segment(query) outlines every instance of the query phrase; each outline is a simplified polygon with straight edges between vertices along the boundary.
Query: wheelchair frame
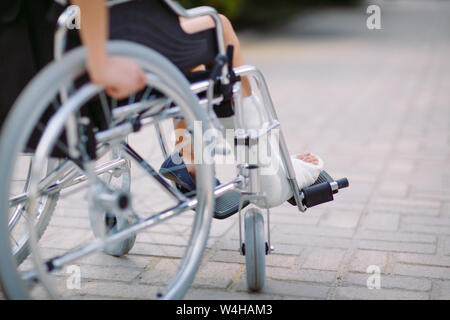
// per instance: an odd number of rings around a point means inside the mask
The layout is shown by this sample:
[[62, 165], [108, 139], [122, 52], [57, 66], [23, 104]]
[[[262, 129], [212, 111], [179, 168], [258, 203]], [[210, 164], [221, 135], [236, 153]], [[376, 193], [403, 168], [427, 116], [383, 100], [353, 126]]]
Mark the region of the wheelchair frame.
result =
[[[30, 247], [36, 254], [35, 266], [38, 272], [30, 272], [27, 277], [31, 281], [38, 276], [45, 285], [46, 281], [44, 273], [59, 268], [88, 254], [100, 250], [108, 245], [126, 239], [130, 234], [134, 234], [154, 224], [160, 223], [179, 214], [187, 209], [194, 209], [199, 203], [197, 198], [188, 198], [151, 169], [147, 168], [165, 190], [179, 201], [178, 205], [141, 221], [107, 238], [98, 239], [89, 245], [73, 251], [69, 254], [54, 258], [46, 271], [39, 265], [40, 255], [37, 245], [38, 237], [33, 231], [30, 235]], [[83, 87], [69, 99], [68, 88], [61, 89], [59, 93], [63, 105], [52, 118], [42, 139], [41, 143], [48, 146], [52, 138], [59, 131], [55, 124], [66, 118], [65, 129], [68, 145], [69, 155], [75, 158], [79, 157], [77, 127], [76, 120], [72, 113], [81, 102], [98, 90], [97, 86], [91, 84]], [[232, 190], [238, 190], [242, 195], [239, 207], [239, 250], [242, 255], [246, 254], [242, 233], [241, 213], [244, 200], [264, 199], [264, 195], [258, 191], [258, 167], [245, 163], [238, 166], [239, 172], [234, 180], [216, 187], [212, 194], [218, 197]], [[255, 79], [262, 95], [264, 112], [268, 117], [268, 126], [256, 135], [246, 132], [234, 138], [243, 140], [250, 146], [257, 143], [260, 138], [269, 134], [273, 129], [280, 128], [280, 123], [263, 74], [256, 67], [247, 65], [232, 69], [237, 77], [249, 76]], [[190, 18], [202, 16], [210, 16], [216, 24], [219, 55], [226, 56], [223, 28], [220, 17], [216, 10], [210, 7], [202, 7], [186, 9], [173, 0], [162, 0], [179, 16]], [[306, 212], [307, 206], [304, 202], [306, 196], [304, 190], [300, 191], [282, 130], [279, 130], [280, 155], [295, 202], [299, 211]], [[40, 183], [48, 186], [47, 191], [49, 195], [60, 190], [59, 187], [77, 184], [90, 178], [70, 171], [74, 166], [67, 161], [60, 166], [61, 170]], [[217, 126], [218, 120], [211, 106], [222, 101], [223, 96], [213, 96], [215, 81], [210, 79], [191, 83], [190, 90], [196, 94], [207, 93], [206, 97], [199, 102], [206, 110], [211, 122]], [[67, 23], [74, 20], [77, 12], [68, 8], [59, 17], [55, 34], [54, 56], [56, 61], [61, 60], [66, 47]], [[96, 142], [110, 141], [121, 138], [135, 131], [135, 127], [128, 122], [106, 132], [100, 132], [95, 135]], [[232, 96], [235, 108], [235, 128], [244, 128], [241, 84], [239, 80], [232, 86]], [[121, 118], [141, 110], [147, 110], [151, 113], [152, 109], [147, 104], [135, 103], [124, 108], [112, 110], [114, 118]], [[97, 175], [123, 166], [126, 159], [107, 162], [93, 170]], [[164, 156], [169, 156], [168, 144], [159, 124], [155, 127], [161, 150]], [[267, 240], [265, 254], [269, 254], [274, 250], [270, 240], [270, 212], [267, 208]], [[229, 66], [225, 62], [221, 67], [220, 82], [225, 85], [229, 84]], [[35, 166], [40, 167], [48, 150], [38, 148], [34, 158]], [[323, 186], [335, 193], [346, 184], [328, 180]], [[128, 154], [138, 162], [143, 159], [126, 144], [124, 147]], [[25, 193], [12, 198], [9, 203], [20, 203], [27, 197]], [[108, 5], [113, 6], [134, 0], [111, 0]], [[176, 96], [177, 92], [165, 85], [164, 90]], [[148, 74], [148, 84], [159, 80]], [[194, 248], [196, 256], [203, 255], [199, 248]], [[251, 290], [259, 290], [264, 285], [259, 283]], [[178, 111], [174, 108], [166, 111], [174, 113]], [[170, 294], [161, 298], [170, 298], [175, 297]], [[145, 126], [145, 122], [138, 125]]]
[[[255, 143], [262, 137], [270, 133], [272, 129], [281, 128], [273, 102], [270, 96], [267, 83], [261, 71], [254, 66], [247, 65], [233, 69], [237, 77], [252, 76], [256, 81], [257, 85], [260, 89], [262, 94], [264, 110], [269, 118], [269, 124], [264, 131], [260, 131], [256, 137], [247, 133], [239, 136], [239, 139], [248, 140], [250, 144]], [[205, 6], [191, 9], [184, 9], [177, 1], [171, 0], [161, 0], [165, 3], [179, 16], [187, 18], [193, 18], [201, 16], [209, 16], [215, 21], [218, 49], [219, 55], [226, 56], [226, 52], [223, 28], [219, 14], [214, 8]], [[303, 203], [304, 193], [300, 192], [285, 139], [282, 130], [279, 130], [280, 153], [283, 164], [286, 169], [287, 178], [293, 194], [297, 207], [300, 212], [304, 212], [308, 209]], [[65, 48], [67, 29], [66, 27], [67, 23], [75, 19], [77, 12], [70, 10], [66, 10], [58, 20], [57, 30], [55, 34], [55, 59], [59, 60], [63, 55]], [[241, 174], [232, 181], [221, 187], [217, 187], [215, 191], [215, 196], [217, 197], [231, 190], [236, 189], [243, 192], [246, 185], [251, 185], [252, 183], [248, 181], [249, 177], [246, 177]], [[233, 99], [235, 102], [235, 113], [238, 115], [243, 115], [241, 87], [240, 83], [236, 83], [233, 88]], [[209, 80], [204, 80], [191, 85], [192, 91], [197, 94], [211, 90], [215, 83]], [[71, 154], [76, 155], [74, 130], [74, 119], [69, 119], [66, 133], [69, 138], [69, 148], [72, 148]], [[166, 158], [169, 154], [166, 143], [161, 128], [156, 128], [161, 149]], [[207, 99], [199, 102], [208, 107], [208, 113], [214, 117], [213, 113], [211, 109], [213, 104], [212, 97], [209, 93]], [[269, 209], [267, 209], [267, 235], [269, 248], [268, 253], [272, 252], [275, 248], [271, 245], [270, 238]], [[224, 84], [229, 83], [228, 74], [228, 65], [224, 64], [220, 81]], [[132, 1], [134, 0], [113, 0], [108, 3], [110, 7]], [[241, 223], [239, 223], [239, 232], [240, 246], [239, 251], [244, 254], [242, 248], [243, 242], [242, 238]], [[244, 122], [241, 116], [237, 120], [234, 127], [238, 128], [244, 128]], [[256, 192], [252, 192], [257, 199], [263, 197]], [[246, 195], [246, 199], [253, 200], [252, 196]], [[239, 213], [239, 219], [241, 222], [241, 207]], [[63, 92], [62, 96], [67, 96]], [[217, 123], [214, 118], [213, 123]], [[220, 96], [218, 100], [220, 103]]]
[[[261, 90], [265, 111], [269, 116], [269, 125], [267, 129], [256, 137], [244, 136], [239, 138], [250, 139], [257, 139], [265, 135], [274, 129], [280, 127], [277, 114], [272, 100], [270, 96], [266, 80], [260, 70], [253, 66], [248, 65], [239, 67], [234, 69], [235, 74], [240, 77], [247, 76], [253, 76]], [[205, 6], [188, 9], [183, 8], [177, 1], [171, 0], [161, 0], [169, 6], [177, 15], [187, 18], [193, 18], [203, 16], [210, 16], [214, 21], [216, 25], [216, 30], [218, 49], [219, 55], [226, 55], [224, 35], [222, 23], [219, 14], [214, 8]], [[280, 129], [280, 148], [282, 160], [286, 169], [287, 177], [296, 201], [299, 211], [305, 212], [307, 207], [303, 205], [303, 200], [304, 196], [300, 191], [298, 186], [285, 139], [282, 131]], [[67, 10], [59, 17], [57, 25], [57, 30], [55, 34], [55, 47], [54, 54], [57, 61], [63, 56], [65, 48], [67, 32], [67, 23], [74, 20], [77, 13], [73, 10]], [[235, 84], [233, 91], [233, 98], [236, 104], [235, 106], [236, 114], [242, 114], [241, 91], [240, 84]], [[191, 85], [193, 92], [197, 94], [208, 91], [215, 84], [210, 81], [202, 81]], [[224, 84], [229, 83], [228, 74], [228, 66], [226, 63], [222, 68], [222, 76], [220, 81]], [[110, 0], [108, 4], [110, 7], [132, 1], [134, 0]], [[166, 145], [161, 130], [159, 133], [161, 138], [160, 143], [164, 154], [168, 155]], [[67, 133], [69, 137], [73, 137], [73, 128], [69, 122]], [[243, 128], [243, 119], [237, 119], [236, 128]], [[213, 103], [210, 96], [209, 101], [200, 101], [210, 107]], [[241, 179], [236, 179], [234, 183], [236, 188], [241, 185]], [[70, 141], [75, 138], [69, 139], [69, 147], [74, 146]], [[75, 155], [77, 151], [72, 150], [72, 151]]]

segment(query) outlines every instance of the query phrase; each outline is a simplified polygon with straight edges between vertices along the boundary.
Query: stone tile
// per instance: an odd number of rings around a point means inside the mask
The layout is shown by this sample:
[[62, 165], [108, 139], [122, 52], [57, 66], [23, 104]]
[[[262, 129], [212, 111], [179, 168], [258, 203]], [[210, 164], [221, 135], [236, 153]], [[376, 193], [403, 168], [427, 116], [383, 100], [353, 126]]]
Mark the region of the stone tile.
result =
[[439, 299], [444, 300], [450, 300], [450, 281], [444, 281], [439, 283]]
[[419, 277], [431, 278], [442, 279], [450, 279], [450, 268], [443, 267], [427, 266], [418, 265], [400, 264], [395, 264], [393, 272], [395, 274], [408, 276]]
[[49, 226], [54, 227], [61, 227], [77, 229], [86, 229], [91, 230], [89, 219], [86, 217], [83, 218], [66, 216], [60, 217], [62, 216], [53, 216], [50, 221], [50, 222]]
[[315, 249], [310, 252], [305, 261], [302, 265], [302, 268], [308, 269], [325, 270], [337, 271], [344, 257], [345, 251], [336, 249]]
[[94, 296], [101, 296], [105, 297], [109, 299], [128, 299], [147, 300], [156, 299], [158, 293], [162, 289], [155, 286], [150, 286], [144, 285], [111, 283], [95, 282], [87, 283], [82, 287], [82, 294]]
[[216, 301], [225, 300], [223, 301], [230, 300], [280, 300], [281, 296], [277, 295], [258, 293], [228, 291], [201, 289], [193, 288], [188, 291], [184, 299], [189, 300], [218, 300]]
[[295, 269], [287, 270], [283, 268], [273, 267], [267, 267], [266, 272], [266, 277], [271, 279], [278, 280], [288, 281], [309, 282], [315, 282], [329, 284], [333, 282], [337, 272], [317, 270], [305, 269]]
[[[329, 289], [329, 287], [322, 285], [313, 285], [302, 283], [293, 283], [281, 281], [271, 280], [266, 280], [265, 285], [261, 293], [270, 295], [283, 293], [281, 295], [296, 297], [317, 298], [322, 299], [326, 299]], [[239, 291], [247, 291], [247, 285], [245, 279], [243, 279], [232, 287], [233, 290]]]
[[401, 228], [403, 231], [419, 233], [438, 235], [450, 235], [450, 226], [432, 226], [428, 225], [412, 224], [403, 224]]
[[[243, 256], [237, 251], [228, 251], [222, 250], [213, 253], [209, 258], [210, 261], [232, 263], [245, 264], [245, 256]], [[297, 256], [292, 256], [276, 254], [271, 254], [266, 256], [266, 266], [274, 266], [278, 267], [289, 268], [293, 267], [297, 259]]]
[[189, 235], [169, 234], [144, 233], [137, 234], [136, 242], [139, 243], [158, 244], [178, 246], [186, 246], [189, 241]]
[[128, 282], [137, 277], [141, 273], [141, 269], [137, 268], [128, 268], [116, 266], [112, 267], [108, 266], [81, 265], [80, 264], [81, 272], [81, 280], [83, 283], [83, 279], [108, 280], [115, 281], [121, 281]]
[[403, 216], [401, 220], [403, 224], [410, 224], [428, 226], [446, 226], [450, 227], [450, 218], [432, 217], [410, 216]]
[[401, 252], [424, 253], [435, 253], [436, 249], [435, 245], [416, 243], [410, 243], [394, 242], [386, 241], [364, 240], [360, 240], [358, 243], [358, 248], [363, 249], [384, 251], [397, 252]]
[[287, 268], [293, 268], [298, 258], [297, 256], [291, 256], [275, 254], [271, 254], [266, 256], [266, 266], [271, 266]]
[[444, 254], [448, 256], [450, 256], [450, 237], [446, 237], [442, 240], [443, 242]]
[[281, 246], [279, 244], [283, 245], [287, 245], [294, 246], [294, 244], [301, 250], [302, 247], [306, 248], [310, 247], [329, 248], [338, 248], [347, 249], [353, 245], [353, 240], [351, 239], [331, 237], [312, 236], [308, 235], [290, 235], [278, 234], [272, 236], [272, 240], [275, 246], [275, 248], [279, 248]]
[[[410, 277], [398, 276], [385, 275], [381, 275], [380, 282], [381, 289], [400, 289], [416, 291], [430, 291], [432, 287], [432, 282], [427, 279], [419, 279]], [[356, 285], [367, 288], [367, 280], [371, 274], [365, 273], [366, 274], [356, 273], [349, 273], [345, 275], [342, 286], [347, 286]]]
[[200, 269], [195, 278], [192, 286], [195, 287], [219, 288], [226, 289], [236, 275], [236, 274], [244, 269], [242, 265], [228, 263], [208, 262], [201, 266]]
[[114, 257], [102, 252], [96, 254], [87, 256], [79, 260], [79, 262], [88, 265], [95, 265], [109, 267], [114, 267], [119, 266], [117, 267], [138, 268], [145, 268], [148, 264], [152, 263], [154, 259], [152, 258], [134, 255], [129, 254], [121, 257]]
[[242, 256], [237, 250], [231, 251], [225, 250], [221, 250], [213, 253], [209, 256], [209, 260], [212, 261], [219, 262], [234, 263], [238, 263], [245, 264], [245, 256]]
[[341, 228], [355, 228], [357, 225], [360, 218], [361, 213], [357, 211], [333, 210], [321, 219], [320, 224], [322, 226]]
[[386, 265], [388, 257], [388, 255], [386, 252], [374, 251], [358, 250], [353, 257], [348, 267], [348, 270], [353, 271], [362, 272], [366, 272], [368, 267], [374, 265], [380, 268], [381, 272], [385, 272]]
[[450, 257], [440, 256], [429, 255], [409, 254], [403, 253], [401, 254], [397, 254], [396, 253], [395, 258], [397, 262], [412, 264], [423, 265], [436, 266], [449, 267], [450, 269]]
[[176, 246], [172, 246], [159, 244], [158, 245], [154, 244], [142, 243], [136, 242], [134, 246], [131, 251], [132, 254], [139, 255], [157, 257], [166, 257], [181, 258], [185, 253], [185, 248]]
[[390, 231], [394, 231], [398, 229], [400, 218], [400, 216], [395, 214], [381, 214], [373, 213], [368, 215], [363, 218], [363, 227], [369, 229], [375, 230]]
[[145, 285], [152, 285], [163, 286], [167, 285], [170, 280], [176, 272], [181, 261], [180, 259], [160, 259], [156, 264], [146, 268], [138, 277], [139, 283]]
[[441, 205], [439, 201], [424, 200], [410, 199], [401, 199], [381, 198], [377, 200], [372, 208], [372, 212], [381, 213], [393, 213], [405, 215], [437, 216], [440, 212], [440, 207]]
[[388, 197], [392, 197], [396, 198], [401, 197], [406, 197], [408, 193], [409, 187], [409, 185], [405, 183], [387, 183], [383, 182], [383, 184], [379, 187], [378, 192], [377, 192], [379, 196]]
[[433, 235], [426, 235], [417, 233], [397, 232], [389, 232], [366, 230], [359, 230], [355, 236], [356, 239], [379, 240], [395, 242], [402, 243], [400, 242], [413, 243], [420, 243], [435, 244], [437, 241], [437, 237]]
[[61, 249], [68, 250], [79, 246], [84, 243], [85, 244], [90, 240], [92, 241], [94, 238], [93, 234], [91, 230], [83, 229], [79, 229], [56, 227], [51, 227], [49, 226], [46, 230], [41, 240], [46, 248]]
[[235, 227], [236, 229], [238, 228], [237, 219], [230, 218], [232, 219], [220, 220], [214, 219], [212, 223], [210, 233], [210, 237], [216, 238], [220, 238], [224, 236], [224, 234], [228, 232], [231, 228]]
[[353, 237], [354, 232], [352, 229], [342, 228], [310, 226], [283, 225], [281, 226], [275, 226], [274, 233], [281, 233], [287, 235], [298, 235], [296, 234], [306, 235], [321, 236], [334, 237], [349, 238]]

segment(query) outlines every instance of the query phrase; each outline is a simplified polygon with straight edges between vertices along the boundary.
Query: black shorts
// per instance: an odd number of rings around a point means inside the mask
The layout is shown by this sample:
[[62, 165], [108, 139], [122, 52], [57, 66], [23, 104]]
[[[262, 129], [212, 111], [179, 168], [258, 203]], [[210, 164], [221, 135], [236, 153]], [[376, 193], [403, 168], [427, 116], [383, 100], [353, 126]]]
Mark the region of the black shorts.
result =
[[211, 29], [193, 34], [188, 34], [181, 28], [178, 16], [160, 0], [136, 0], [113, 7], [110, 12], [110, 39], [123, 39], [139, 43], [154, 49], [169, 59], [178, 67], [183, 71], [185, 71], [202, 64], [207, 64], [213, 61], [218, 52], [217, 45], [217, 40], [215, 29]]

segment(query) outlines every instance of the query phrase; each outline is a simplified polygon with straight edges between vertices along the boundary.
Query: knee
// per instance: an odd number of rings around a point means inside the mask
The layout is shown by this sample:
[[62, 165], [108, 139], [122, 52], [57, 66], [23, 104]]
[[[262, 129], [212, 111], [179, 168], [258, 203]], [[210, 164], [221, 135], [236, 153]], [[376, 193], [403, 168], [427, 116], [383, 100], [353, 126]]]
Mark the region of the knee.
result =
[[230, 21], [225, 15], [221, 14], [219, 14], [219, 16], [221, 20], [222, 24], [224, 27], [224, 29], [232, 29], [232, 25]]
[[232, 24], [228, 18], [222, 14], [219, 14], [221, 20], [226, 41], [229, 42], [235, 42], [237, 39], [237, 37], [234, 31]]

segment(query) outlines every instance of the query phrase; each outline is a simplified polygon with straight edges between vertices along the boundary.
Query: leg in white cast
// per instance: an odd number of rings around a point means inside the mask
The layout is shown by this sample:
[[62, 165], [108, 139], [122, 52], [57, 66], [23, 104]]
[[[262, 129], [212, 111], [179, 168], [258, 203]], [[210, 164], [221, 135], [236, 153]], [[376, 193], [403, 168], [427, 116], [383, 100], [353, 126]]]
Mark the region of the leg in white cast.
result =
[[[257, 205], [261, 207], [275, 207], [280, 205], [292, 197], [293, 194], [288, 181], [286, 171], [280, 153], [278, 139], [274, 129], [270, 138], [265, 141], [261, 139], [257, 147], [250, 150], [250, 162], [253, 158], [253, 164], [258, 164], [260, 167], [260, 191], [265, 194], [266, 200], [258, 202]], [[290, 157], [295, 173], [297, 182], [300, 190], [305, 187], [312, 185], [317, 179], [323, 169], [324, 165], [323, 161], [316, 156], [309, 153]], [[263, 128], [267, 125], [267, 115], [263, 112], [264, 108], [257, 94], [253, 94], [243, 99], [243, 118], [245, 130], [259, 130]], [[232, 126], [232, 123], [227, 124]]]

